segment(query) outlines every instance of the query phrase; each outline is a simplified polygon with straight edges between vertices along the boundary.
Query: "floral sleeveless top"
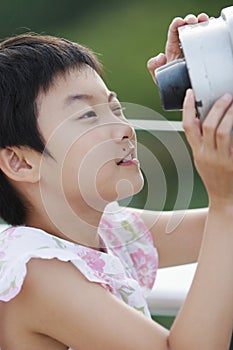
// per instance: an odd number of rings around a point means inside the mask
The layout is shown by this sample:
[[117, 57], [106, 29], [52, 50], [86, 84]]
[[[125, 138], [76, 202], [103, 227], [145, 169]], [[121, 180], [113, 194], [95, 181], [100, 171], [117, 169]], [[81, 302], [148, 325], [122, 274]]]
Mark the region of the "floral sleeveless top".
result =
[[99, 251], [64, 240], [49, 234], [39, 229], [21, 226], [15, 227], [11, 227], [0, 233], [0, 301], [7, 302], [16, 296], [20, 291], [24, 281], [27, 271], [27, 264], [29, 260], [33, 258], [50, 259], [56, 258], [65, 262], [69, 261], [91, 282], [97, 283], [106, 288], [118, 298], [132, 307], [150, 317], [150, 315], [146, 301], [146, 296], [153, 286], [155, 279], [158, 266], [158, 256], [156, 248], [154, 247], [151, 235], [148, 229], [138, 215], [129, 210], [122, 208], [115, 202], [109, 204], [106, 208], [101, 220], [99, 227], [99, 234], [106, 248], [105, 252]]

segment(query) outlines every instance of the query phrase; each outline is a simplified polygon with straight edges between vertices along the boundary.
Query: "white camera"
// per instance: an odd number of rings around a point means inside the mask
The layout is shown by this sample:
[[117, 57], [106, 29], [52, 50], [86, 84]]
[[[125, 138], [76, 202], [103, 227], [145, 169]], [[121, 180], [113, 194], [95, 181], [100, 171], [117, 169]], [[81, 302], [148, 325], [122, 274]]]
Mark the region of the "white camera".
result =
[[226, 92], [233, 94], [233, 6], [222, 9], [220, 18], [211, 19], [207, 22], [204, 22], [192, 25], [186, 25], [178, 28], [180, 43], [184, 54], [184, 58], [173, 61], [155, 70], [156, 78], [163, 107], [166, 110], [173, 110], [182, 109], [183, 101], [186, 89], [190, 87], [193, 89], [196, 101], [196, 106], [198, 115], [202, 122], [207, 114], [214, 102]]

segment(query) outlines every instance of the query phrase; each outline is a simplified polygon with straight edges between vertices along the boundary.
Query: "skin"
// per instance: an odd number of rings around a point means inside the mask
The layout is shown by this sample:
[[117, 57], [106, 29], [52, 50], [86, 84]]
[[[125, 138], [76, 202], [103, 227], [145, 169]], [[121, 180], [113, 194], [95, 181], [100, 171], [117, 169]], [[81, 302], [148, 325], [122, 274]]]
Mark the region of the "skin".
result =
[[[180, 224], [170, 236], [164, 235], [171, 213], [165, 213], [159, 216], [156, 212], [140, 212], [151, 231], [160, 255], [161, 267], [198, 260], [198, 268], [188, 296], [170, 332], [120, 301], [99, 285], [88, 282], [72, 264], [54, 260], [32, 259], [28, 264], [28, 271], [22, 290], [17, 297], [7, 303], [0, 303], [0, 342], [2, 350], [51, 349], [63, 350], [68, 348], [104, 350], [135, 349], [183, 350], [188, 349], [227, 350], [233, 325], [232, 313], [233, 305], [233, 275], [229, 268], [233, 263], [233, 238], [232, 233], [233, 215], [233, 157], [230, 137], [233, 121], [232, 96], [226, 95], [215, 103], [202, 126], [196, 118], [194, 95], [189, 89], [184, 102], [183, 125], [192, 150], [196, 166], [209, 194], [209, 210], [188, 211]], [[142, 185], [142, 177], [138, 166], [134, 165], [125, 167], [117, 165], [117, 161], [128, 152], [131, 144], [135, 147], [135, 134], [120, 110], [112, 106], [120, 105], [118, 101], [110, 99], [111, 94], [100, 78], [88, 68], [80, 72], [72, 71], [64, 78], [58, 77], [54, 86], [44, 95], [38, 96], [39, 114], [39, 127], [54, 158], [44, 157], [30, 150], [13, 148], [1, 151], [0, 163], [2, 168], [11, 180], [27, 197], [34, 205], [34, 211], [29, 215], [27, 224], [42, 228], [55, 235], [98, 249], [96, 230], [105, 201], [121, 198], [123, 192], [139, 191]], [[207, 20], [206, 15], [190, 16], [184, 20], [179, 18], [174, 20], [170, 27], [165, 55], [154, 58], [147, 63], [152, 75], [156, 67], [182, 55], [178, 46], [177, 26]], [[91, 170], [99, 168], [94, 178], [90, 178], [91, 187], [86, 189], [89, 206], [84, 199], [74, 174], [81, 173], [84, 166], [89, 166]], [[55, 200], [59, 203], [65, 197], [70, 210], [64, 211], [70, 227], [54, 225], [59, 216], [51, 211], [50, 203]], [[69, 93], [93, 94], [94, 99], [75, 99], [75, 103], [63, 109], [60, 104]], [[90, 115], [83, 117], [90, 108], [95, 108], [98, 117]], [[72, 118], [77, 110], [81, 110], [82, 119]], [[44, 209], [43, 196], [49, 192]], [[122, 178], [127, 179], [127, 183], [121, 183]], [[79, 91], [80, 85], [87, 90]], [[74, 226], [79, 235], [73, 233]], [[107, 152], [103, 159], [103, 149]]]

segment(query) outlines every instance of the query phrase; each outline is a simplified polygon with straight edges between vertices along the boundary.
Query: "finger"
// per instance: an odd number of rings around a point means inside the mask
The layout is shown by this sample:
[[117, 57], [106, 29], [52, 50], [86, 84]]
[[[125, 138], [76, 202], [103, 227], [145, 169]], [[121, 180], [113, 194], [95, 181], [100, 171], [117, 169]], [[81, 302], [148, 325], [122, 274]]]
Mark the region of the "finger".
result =
[[194, 24], [198, 23], [198, 19], [195, 15], [191, 14], [188, 14], [184, 19], [185, 23], [188, 24]]
[[197, 16], [198, 20], [198, 22], [204, 22], [209, 20], [209, 16], [205, 13], [202, 13]]
[[166, 64], [167, 60], [165, 54], [161, 53], [155, 57], [152, 58], [148, 60], [147, 65], [147, 67], [155, 83], [156, 83], [155, 70], [156, 69], [165, 64]]
[[216, 141], [216, 133], [220, 123], [226, 111], [230, 105], [232, 101], [232, 97], [230, 94], [226, 93], [221, 98], [216, 101], [208, 114], [205, 119], [202, 126], [203, 140], [203, 141], [205, 145], [208, 149], [216, 149], [217, 146]]
[[174, 61], [173, 60], [183, 56], [182, 49], [181, 51], [179, 36], [178, 31], [178, 27], [182, 26], [186, 23], [185, 22], [182, 18], [178, 17], [174, 19], [173, 20], [169, 27], [167, 40], [166, 47], [165, 51], [167, 59], [167, 63], [168, 62]]
[[202, 138], [200, 121], [197, 119], [196, 115], [195, 100], [194, 95], [192, 89], [187, 89], [183, 105], [183, 127], [188, 141], [193, 151], [195, 151], [202, 143]]
[[147, 65], [148, 70], [152, 73], [154, 73], [154, 70], [159, 67], [165, 64], [166, 64], [166, 58], [165, 54], [161, 53], [160, 54], [148, 60]]
[[168, 34], [168, 42], [169, 46], [171, 44], [179, 43], [179, 38], [177, 28], [185, 24], [185, 22], [181, 17], [177, 17], [175, 18], [174, 18], [169, 27]]
[[233, 105], [231, 104], [220, 123], [216, 133], [216, 142], [217, 148], [222, 160], [228, 160], [231, 153], [232, 130], [233, 124]]

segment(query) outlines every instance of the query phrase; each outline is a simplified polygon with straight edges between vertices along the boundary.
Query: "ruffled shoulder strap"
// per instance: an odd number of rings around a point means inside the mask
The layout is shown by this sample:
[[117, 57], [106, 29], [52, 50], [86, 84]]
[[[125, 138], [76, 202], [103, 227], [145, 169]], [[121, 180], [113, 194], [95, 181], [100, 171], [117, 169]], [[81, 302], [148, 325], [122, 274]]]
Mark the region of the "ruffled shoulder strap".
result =
[[[51, 259], [56, 258], [64, 262], [71, 261], [80, 271], [88, 279], [93, 282], [99, 283], [111, 289], [110, 285], [100, 277], [98, 270], [92, 268], [92, 265], [88, 263], [88, 254], [91, 249], [86, 248], [48, 234], [42, 230], [26, 227], [12, 227], [0, 233], [0, 301], [8, 301], [15, 297], [20, 291], [27, 272], [27, 264], [31, 258]], [[92, 264], [101, 266], [96, 263], [99, 257], [91, 253]], [[86, 260], [81, 257], [85, 256]]]
[[100, 227], [100, 234], [108, 247], [114, 254], [120, 258], [125, 267], [129, 275], [137, 280], [144, 290], [144, 294], [147, 295], [153, 287], [155, 280], [158, 267], [158, 254], [153, 242], [152, 236], [149, 230], [136, 211], [131, 208], [131, 209], [120, 207], [116, 201], [107, 206], [101, 220]]

